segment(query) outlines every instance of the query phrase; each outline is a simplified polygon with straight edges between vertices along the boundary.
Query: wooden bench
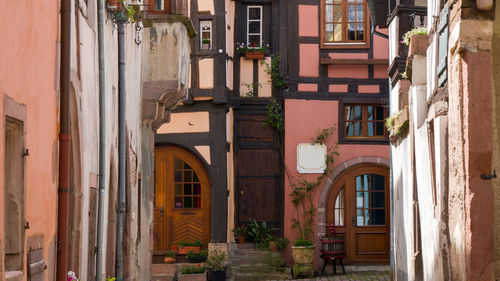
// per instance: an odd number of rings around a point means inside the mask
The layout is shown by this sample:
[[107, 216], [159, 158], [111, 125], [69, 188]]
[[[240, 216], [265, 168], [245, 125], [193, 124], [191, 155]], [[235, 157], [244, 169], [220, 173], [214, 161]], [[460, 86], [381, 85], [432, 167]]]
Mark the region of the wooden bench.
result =
[[329, 261], [333, 262], [333, 273], [336, 274], [336, 261], [338, 260], [340, 265], [342, 269], [343, 274], [345, 274], [345, 269], [343, 263], [343, 259], [346, 255], [345, 248], [345, 237], [341, 235], [336, 234], [334, 225], [326, 225], [327, 235], [320, 239], [322, 246], [320, 250], [320, 258], [324, 259], [324, 264], [322, 270], [322, 275], [324, 275], [324, 271]]

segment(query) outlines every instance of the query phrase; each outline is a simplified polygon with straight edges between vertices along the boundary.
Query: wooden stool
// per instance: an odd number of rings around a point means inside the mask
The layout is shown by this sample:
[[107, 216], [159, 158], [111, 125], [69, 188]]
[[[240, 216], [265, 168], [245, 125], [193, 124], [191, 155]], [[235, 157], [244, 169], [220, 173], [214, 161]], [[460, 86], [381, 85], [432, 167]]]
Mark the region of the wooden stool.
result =
[[322, 273], [320, 274], [324, 275], [324, 272], [327, 265], [329, 261], [332, 261], [333, 265], [333, 273], [336, 274], [336, 261], [338, 260], [340, 265], [342, 269], [342, 274], [346, 275], [345, 274], [345, 269], [343, 263], [343, 258], [346, 256], [337, 255], [339, 256], [333, 255], [323, 255], [323, 254], [319, 256], [324, 260], [324, 264], [322, 269]]

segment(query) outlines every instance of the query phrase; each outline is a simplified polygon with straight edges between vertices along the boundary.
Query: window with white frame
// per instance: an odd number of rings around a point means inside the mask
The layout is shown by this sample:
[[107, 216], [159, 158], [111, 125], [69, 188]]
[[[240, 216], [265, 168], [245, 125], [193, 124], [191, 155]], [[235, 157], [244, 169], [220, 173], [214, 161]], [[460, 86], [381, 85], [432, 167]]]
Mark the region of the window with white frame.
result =
[[262, 47], [262, 19], [263, 15], [262, 10], [262, 6], [248, 6], [247, 11], [247, 46], [252, 47]]
[[204, 21], [200, 21], [200, 49], [203, 50], [211, 50], [212, 48], [212, 21], [208, 20], [202, 20]]

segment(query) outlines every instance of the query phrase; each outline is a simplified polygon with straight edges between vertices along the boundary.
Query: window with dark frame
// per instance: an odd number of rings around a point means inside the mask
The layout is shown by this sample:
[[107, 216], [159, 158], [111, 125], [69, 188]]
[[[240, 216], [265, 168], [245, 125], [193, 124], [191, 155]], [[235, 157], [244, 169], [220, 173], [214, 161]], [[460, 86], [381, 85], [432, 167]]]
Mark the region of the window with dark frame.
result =
[[149, 0], [148, 3], [148, 12], [161, 13], [170, 14], [171, 12], [171, 0]]
[[263, 10], [263, 6], [247, 6], [247, 46], [252, 47], [262, 47], [263, 38], [262, 33]]
[[364, 47], [368, 47], [368, 21], [367, 4], [365, 0], [321, 0], [321, 42], [322, 47], [327, 48]]
[[350, 104], [349, 104], [344, 106], [345, 126], [344, 128], [345, 138], [349, 139], [354, 138], [387, 138], [387, 132], [385, 128], [385, 119], [387, 115], [387, 111], [385, 107], [381, 105]]
[[200, 49], [203, 50], [211, 50], [212, 48], [212, 21], [210, 20], [204, 20], [200, 21]]

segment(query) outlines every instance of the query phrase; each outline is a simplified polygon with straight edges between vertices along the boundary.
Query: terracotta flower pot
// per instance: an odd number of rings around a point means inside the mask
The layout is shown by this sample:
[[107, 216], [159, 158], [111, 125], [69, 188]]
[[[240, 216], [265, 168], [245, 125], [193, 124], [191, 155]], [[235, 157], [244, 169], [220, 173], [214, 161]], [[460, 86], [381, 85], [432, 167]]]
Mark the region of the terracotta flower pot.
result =
[[246, 237], [244, 236], [238, 236], [237, 239], [237, 243], [241, 244], [246, 242]]
[[190, 253], [188, 252], [192, 252], [198, 254], [200, 250], [200, 246], [186, 246], [184, 247], [179, 247], [179, 254], [183, 254], [184, 255]]
[[164, 260], [164, 262], [169, 264], [174, 263], [176, 262], [176, 258], [174, 257], [165, 257]]
[[107, 3], [107, 9], [111, 11], [121, 11], [122, 9], [122, 5], [121, 1], [117, 0], [108, 0]]
[[312, 245], [314, 246], [292, 246], [292, 256], [295, 264], [312, 264], [314, 260], [314, 247], [316, 246]]
[[270, 241], [269, 244], [269, 250], [275, 252], [277, 252], [279, 250], [278, 245], [276, 241]]
[[264, 52], [262, 51], [247, 51], [245, 54], [245, 58], [248, 59], [264, 59]]

